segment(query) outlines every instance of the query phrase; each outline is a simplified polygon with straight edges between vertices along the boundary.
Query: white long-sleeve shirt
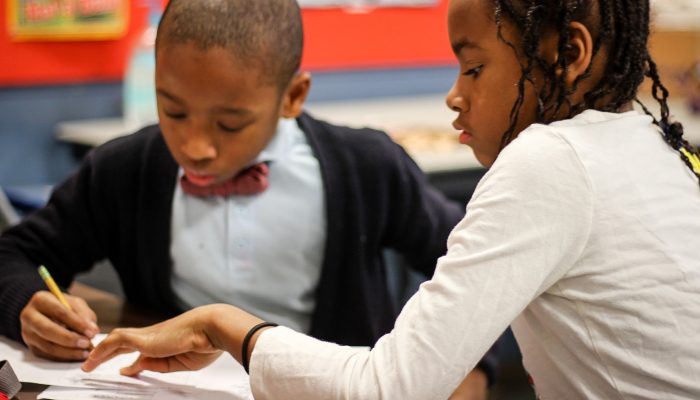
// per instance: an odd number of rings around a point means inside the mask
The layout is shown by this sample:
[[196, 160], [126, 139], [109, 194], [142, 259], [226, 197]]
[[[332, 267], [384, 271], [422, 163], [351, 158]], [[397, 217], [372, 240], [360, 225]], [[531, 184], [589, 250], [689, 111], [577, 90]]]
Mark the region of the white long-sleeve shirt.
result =
[[259, 338], [251, 359], [251, 385], [256, 399], [445, 399], [510, 323], [522, 351], [525, 366], [533, 378], [538, 395], [544, 399], [700, 399], [700, 260], [697, 249], [700, 238], [700, 185], [676, 152], [666, 145], [649, 117], [633, 112], [618, 114], [587, 111], [571, 120], [529, 127], [503, 151], [479, 185], [467, 208], [467, 214], [448, 237], [448, 253], [440, 259], [433, 279], [425, 283], [404, 308], [392, 332], [382, 338], [370, 352], [320, 342], [283, 327], [266, 330]]

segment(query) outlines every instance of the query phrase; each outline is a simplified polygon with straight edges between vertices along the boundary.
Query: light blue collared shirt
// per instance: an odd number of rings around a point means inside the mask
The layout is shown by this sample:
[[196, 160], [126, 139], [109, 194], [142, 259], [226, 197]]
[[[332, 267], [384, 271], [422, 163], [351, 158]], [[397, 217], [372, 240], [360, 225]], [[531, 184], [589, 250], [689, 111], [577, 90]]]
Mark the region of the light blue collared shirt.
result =
[[170, 249], [174, 264], [171, 281], [177, 300], [184, 309], [212, 303], [226, 303], [235, 305], [263, 319], [281, 324], [302, 332], [308, 332], [312, 314], [315, 308], [315, 290], [319, 280], [325, 246], [326, 232], [326, 219], [324, 193], [319, 163], [296, 121], [292, 119], [282, 119], [272, 140], [254, 162], [270, 162], [269, 188], [258, 195], [202, 198], [185, 194], [178, 184], [175, 190], [171, 226], [172, 241]]

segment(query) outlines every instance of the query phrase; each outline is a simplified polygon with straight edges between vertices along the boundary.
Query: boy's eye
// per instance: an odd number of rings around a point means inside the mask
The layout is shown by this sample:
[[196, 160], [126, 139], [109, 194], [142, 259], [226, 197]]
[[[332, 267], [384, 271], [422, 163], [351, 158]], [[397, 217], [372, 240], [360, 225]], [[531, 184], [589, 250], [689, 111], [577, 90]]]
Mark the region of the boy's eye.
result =
[[171, 119], [180, 120], [186, 118], [186, 114], [184, 113], [174, 113], [165, 111], [164, 114], [167, 117]]
[[464, 76], [478, 76], [482, 69], [483, 69], [483, 65], [480, 65], [476, 67], [471, 69], [470, 69], [463, 73]]
[[225, 132], [234, 133], [239, 131], [242, 130], [242, 127], [230, 127], [221, 123], [218, 123], [219, 128]]

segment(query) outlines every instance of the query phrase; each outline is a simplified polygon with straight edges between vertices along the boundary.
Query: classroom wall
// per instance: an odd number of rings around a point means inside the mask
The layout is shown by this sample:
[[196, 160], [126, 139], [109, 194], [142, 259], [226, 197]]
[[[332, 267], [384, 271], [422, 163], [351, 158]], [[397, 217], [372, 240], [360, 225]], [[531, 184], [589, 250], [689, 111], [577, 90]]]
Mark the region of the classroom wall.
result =
[[55, 183], [63, 179], [77, 164], [70, 146], [54, 139], [55, 124], [65, 120], [112, 117], [121, 115], [121, 79], [131, 46], [139, 36], [145, 24], [146, 8], [135, 0], [130, 2], [128, 27], [121, 40], [80, 41], [65, 42], [35, 41], [20, 42], [12, 40], [8, 30], [7, 15], [7, 2], [0, 2], [0, 95], [0, 185], [27, 185]]
[[[114, 82], [6, 88], [0, 89], [0, 186], [19, 185], [54, 184], [64, 179], [77, 165], [78, 161], [73, 154], [73, 146], [55, 139], [55, 127], [58, 122], [70, 120], [117, 117], [122, 113], [122, 82]], [[457, 71], [454, 67], [433, 67], [427, 68], [377, 69], [354, 71], [312, 72], [313, 82], [309, 102], [359, 99], [377, 97], [446, 93]]]
[[[0, 7], [0, 156], [0, 185], [53, 184], [67, 176], [77, 165], [70, 145], [57, 141], [54, 136], [56, 123], [67, 120], [118, 117], [122, 112], [122, 78], [130, 49], [145, 25], [146, 11], [142, 1], [130, 1], [130, 16], [128, 30], [122, 39], [91, 42], [13, 42], [6, 28], [7, 12], [4, 1]], [[437, 7], [379, 9], [362, 12], [338, 9], [303, 10], [306, 38], [303, 68], [313, 71], [315, 78], [311, 101], [445, 92], [454, 76], [454, 64], [447, 40], [445, 23], [447, 0], [443, 0]]]

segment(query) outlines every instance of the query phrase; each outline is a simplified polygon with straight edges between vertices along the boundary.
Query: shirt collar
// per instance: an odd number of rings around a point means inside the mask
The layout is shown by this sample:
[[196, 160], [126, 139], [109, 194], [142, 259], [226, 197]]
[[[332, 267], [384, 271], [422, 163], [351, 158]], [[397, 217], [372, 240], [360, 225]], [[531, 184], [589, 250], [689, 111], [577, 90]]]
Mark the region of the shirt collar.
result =
[[294, 144], [296, 138], [301, 131], [295, 119], [291, 119], [281, 118], [278, 123], [277, 129], [272, 139], [251, 164], [252, 165], [262, 162], [273, 163], [285, 157], [291, 150]]

